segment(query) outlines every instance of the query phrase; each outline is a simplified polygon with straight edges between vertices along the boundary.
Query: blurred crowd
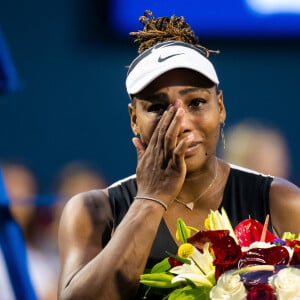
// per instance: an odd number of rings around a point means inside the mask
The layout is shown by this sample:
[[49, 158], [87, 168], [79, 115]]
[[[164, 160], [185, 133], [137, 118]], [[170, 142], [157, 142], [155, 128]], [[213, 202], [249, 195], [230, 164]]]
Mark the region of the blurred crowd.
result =
[[274, 126], [254, 119], [247, 119], [229, 127], [226, 131], [225, 147], [221, 148], [221, 155], [224, 160], [230, 163], [254, 170], [267, 175], [275, 176], [291, 180], [291, 157], [287, 140], [280, 130]]
[[[1, 165], [6, 191], [10, 201], [11, 213], [22, 229], [26, 245], [29, 273], [36, 293], [39, 300], [53, 300], [57, 299], [57, 287], [59, 266], [59, 262], [57, 242], [57, 234], [59, 221], [62, 210], [67, 200], [77, 193], [93, 189], [97, 189], [105, 187], [107, 183], [102, 173], [89, 163], [77, 161], [68, 163], [60, 170], [55, 179], [52, 189], [53, 194], [49, 195], [41, 195], [39, 191], [38, 180], [31, 168], [25, 164], [17, 161], [2, 161]], [[0, 282], [1, 300], [15, 300], [9, 280], [3, 257], [0, 250]]]

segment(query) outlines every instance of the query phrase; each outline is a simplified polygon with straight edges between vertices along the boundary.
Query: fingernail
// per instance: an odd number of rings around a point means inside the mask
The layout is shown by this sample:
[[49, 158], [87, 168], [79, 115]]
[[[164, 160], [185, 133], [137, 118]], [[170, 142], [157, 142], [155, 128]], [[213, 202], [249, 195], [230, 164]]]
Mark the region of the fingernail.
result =
[[184, 109], [181, 107], [180, 106], [177, 110], [177, 115], [182, 115], [184, 113]]
[[174, 106], [178, 108], [181, 107], [182, 107], [182, 101], [180, 99], [176, 99], [174, 105]]
[[167, 106], [167, 111], [171, 109], [171, 108], [175, 106], [173, 104], [169, 104], [168, 108]]

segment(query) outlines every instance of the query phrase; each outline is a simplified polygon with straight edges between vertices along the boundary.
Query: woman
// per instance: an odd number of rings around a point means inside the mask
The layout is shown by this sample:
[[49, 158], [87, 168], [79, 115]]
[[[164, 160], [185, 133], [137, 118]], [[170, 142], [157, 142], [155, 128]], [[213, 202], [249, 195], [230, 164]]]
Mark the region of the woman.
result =
[[139, 285], [139, 278], [146, 266], [149, 267], [166, 256], [165, 251], [175, 252], [177, 248], [175, 235], [176, 227], [176, 220], [180, 217], [189, 225], [202, 229], [204, 221], [211, 209], [215, 210], [224, 207], [234, 225], [250, 216], [262, 222], [270, 212], [273, 227], [279, 236], [283, 231], [300, 232], [300, 191], [296, 186], [282, 179], [270, 177], [247, 170], [241, 170], [218, 159], [215, 154], [221, 128], [226, 118], [222, 92], [218, 88], [218, 78], [213, 66], [207, 58], [210, 51], [197, 44], [197, 39], [182, 17], [161, 18], [155, 19], [149, 11], [140, 20], [145, 26], [143, 31], [132, 34], [140, 44], [140, 54], [130, 65], [126, 82], [127, 91], [132, 100], [129, 106], [132, 129], [135, 135], [133, 143], [137, 151], [138, 161], [135, 175], [122, 180], [103, 190], [90, 191], [73, 197], [66, 205], [61, 220], [59, 235], [61, 262], [61, 271], [59, 293], [61, 299], [134, 299]]

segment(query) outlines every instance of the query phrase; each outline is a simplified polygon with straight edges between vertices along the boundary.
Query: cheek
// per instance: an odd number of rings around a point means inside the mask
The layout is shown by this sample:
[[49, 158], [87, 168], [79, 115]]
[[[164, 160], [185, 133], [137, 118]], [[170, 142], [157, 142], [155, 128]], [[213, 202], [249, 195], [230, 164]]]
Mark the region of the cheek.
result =
[[218, 145], [219, 137], [219, 132], [218, 128], [215, 127], [214, 129], [209, 132], [207, 132], [208, 136], [208, 142], [211, 147], [216, 147], [217, 143]]
[[153, 118], [143, 118], [143, 120], [140, 120], [139, 124], [140, 136], [141, 139], [143, 143], [147, 144], [145, 145], [149, 144], [150, 140], [157, 125], [159, 120], [157, 120]]
[[220, 131], [220, 125], [216, 118], [214, 117], [210, 117], [212, 118], [207, 118], [203, 119], [203, 122], [201, 122], [201, 126], [203, 130], [205, 133], [206, 137], [209, 142], [209, 144], [214, 145], [218, 143]]

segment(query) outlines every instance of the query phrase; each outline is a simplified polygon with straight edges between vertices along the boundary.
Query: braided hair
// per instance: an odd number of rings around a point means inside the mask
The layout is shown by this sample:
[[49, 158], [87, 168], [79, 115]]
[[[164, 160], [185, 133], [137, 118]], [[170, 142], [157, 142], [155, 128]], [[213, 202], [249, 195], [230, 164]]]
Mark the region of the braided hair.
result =
[[139, 44], [138, 51], [139, 54], [158, 43], [163, 41], [172, 40], [184, 42], [192, 45], [202, 50], [205, 56], [208, 57], [210, 52], [219, 52], [217, 51], [210, 50], [199, 44], [198, 38], [193, 31], [190, 26], [185, 20], [184, 17], [178, 17], [174, 15], [171, 17], [163, 17], [155, 18], [153, 14], [150, 10], [146, 10], [143, 16], [140, 16], [139, 20], [144, 27], [144, 29], [136, 32], [131, 32], [130, 36], [134, 37], [134, 42]]

